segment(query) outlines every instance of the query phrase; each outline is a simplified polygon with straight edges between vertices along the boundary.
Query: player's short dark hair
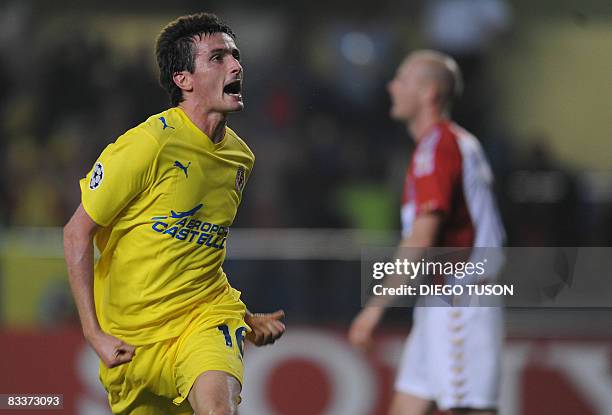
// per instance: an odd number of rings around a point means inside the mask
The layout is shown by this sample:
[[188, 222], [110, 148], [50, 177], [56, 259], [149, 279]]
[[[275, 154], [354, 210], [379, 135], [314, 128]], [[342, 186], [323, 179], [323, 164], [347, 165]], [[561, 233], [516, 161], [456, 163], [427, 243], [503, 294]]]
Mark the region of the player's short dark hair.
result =
[[172, 105], [176, 106], [183, 101], [182, 90], [174, 83], [173, 76], [176, 72], [184, 71], [195, 72], [195, 37], [217, 33], [225, 33], [235, 39], [236, 37], [231, 28], [212, 13], [198, 13], [190, 15], [181, 16], [164, 27], [157, 38], [155, 52], [159, 70], [159, 82], [169, 95]]

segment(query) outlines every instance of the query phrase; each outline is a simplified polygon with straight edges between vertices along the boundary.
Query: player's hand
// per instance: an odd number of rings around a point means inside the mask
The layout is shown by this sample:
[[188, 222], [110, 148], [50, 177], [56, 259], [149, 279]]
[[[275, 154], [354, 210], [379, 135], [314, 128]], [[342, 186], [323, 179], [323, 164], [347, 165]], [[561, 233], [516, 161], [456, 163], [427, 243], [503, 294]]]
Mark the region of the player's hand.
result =
[[90, 344], [98, 355], [107, 368], [112, 368], [131, 361], [135, 354], [135, 346], [127, 344], [121, 340], [113, 336], [100, 331], [95, 335], [88, 339]]
[[384, 308], [382, 307], [369, 306], [364, 308], [355, 318], [351, 324], [348, 335], [350, 343], [357, 347], [366, 350], [371, 347], [372, 335], [384, 312]]
[[245, 322], [248, 324], [252, 331], [246, 335], [246, 339], [257, 346], [272, 344], [284, 334], [285, 330], [285, 325], [280, 321], [285, 315], [284, 311], [279, 310], [273, 313], [267, 314], [258, 313], [256, 314], [248, 313], [245, 317]]

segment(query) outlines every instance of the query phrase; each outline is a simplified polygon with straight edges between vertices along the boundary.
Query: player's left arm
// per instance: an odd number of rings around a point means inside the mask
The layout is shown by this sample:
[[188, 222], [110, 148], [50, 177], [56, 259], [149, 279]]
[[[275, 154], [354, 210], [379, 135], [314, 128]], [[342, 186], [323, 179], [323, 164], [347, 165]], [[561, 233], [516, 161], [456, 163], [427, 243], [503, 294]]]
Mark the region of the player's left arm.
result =
[[[418, 261], [422, 256], [422, 251], [435, 245], [443, 219], [443, 214], [438, 211], [426, 211], [419, 214], [415, 219], [411, 233], [400, 242], [395, 258], [407, 259], [409, 261]], [[348, 334], [349, 340], [353, 345], [367, 350], [371, 346], [372, 334], [382, 318], [387, 307], [391, 306], [394, 298], [390, 296], [373, 296], [353, 321]], [[395, 288], [413, 283], [409, 276], [403, 275], [387, 277], [382, 281], [385, 288]], [[410, 257], [406, 257], [406, 253], [410, 253]]]
[[[401, 240], [394, 257], [402, 260], [406, 259], [410, 262], [414, 262], [423, 258], [423, 251], [428, 248], [435, 246], [439, 236], [439, 232], [444, 216], [442, 212], [435, 210], [430, 211], [423, 211], [417, 215], [414, 221], [412, 229], [410, 234]], [[397, 288], [401, 286], [413, 283], [409, 276], [403, 275], [393, 275], [392, 278], [387, 277], [383, 281], [383, 286], [390, 288]], [[390, 296], [373, 296], [368, 302], [367, 306], [371, 306], [386, 307], [390, 306], [394, 298]]]
[[[453, 196], [456, 186], [460, 185], [461, 169], [461, 156], [458, 147], [454, 141], [447, 139], [441, 139], [435, 147], [426, 147], [420, 155], [420, 159], [425, 161], [415, 167], [414, 189], [415, 193], [416, 216], [409, 235], [402, 240], [395, 255], [396, 259], [414, 262], [422, 259], [424, 250], [437, 244], [442, 224], [451, 209]], [[349, 331], [349, 338], [353, 344], [362, 347], [367, 347], [371, 341], [372, 334], [382, 317], [386, 307], [391, 306], [396, 297], [393, 296], [372, 296], [363, 309], [354, 320]], [[405, 275], [395, 275], [384, 278], [381, 285], [386, 288], [397, 288], [403, 285], [409, 285], [417, 283]]]
[[427, 248], [435, 246], [439, 233], [443, 218], [443, 213], [436, 211], [422, 211], [415, 219], [411, 233], [401, 241], [399, 247], [402, 248]]
[[250, 342], [257, 346], [262, 346], [272, 344], [282, 336], [286, 329], [284, 323], [281, 321], [285, 314], [283, 310], [279, 310], [272, 313], [251, 313], [248, 309], [245, 317], [245, 321], [252, 330], [248, 333], [246, 337]]

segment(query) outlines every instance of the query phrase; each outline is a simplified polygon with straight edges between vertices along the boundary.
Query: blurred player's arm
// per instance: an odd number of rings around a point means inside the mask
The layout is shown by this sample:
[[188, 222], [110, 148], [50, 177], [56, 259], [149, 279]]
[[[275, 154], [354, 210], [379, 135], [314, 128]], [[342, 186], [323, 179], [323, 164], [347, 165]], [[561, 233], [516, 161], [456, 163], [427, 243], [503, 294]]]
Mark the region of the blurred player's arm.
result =
[[[427, 248], [434, 246], [437, 240], [443, 217], [442, 213], [436, 211], [420, 213], [415, 219], [411, 233], [400, 242], [395, 257], [412, 261], [419, 261], [422, 257], [422, 252]], [[386, 308], [391, 305], [394, 299], [392, 296], [373, 296], [368, 301], [366, 305], [352, 322], [349, 332], [349, 339], [352, 344], [359, 347], [366, 348], [370, 345], [373, 332], [380, 321]], [[383, 278], [382, 285], [387, 288], [397, 288], [405, 284], [413, 282], [408, 275], [394, 275]], [[406, 257], [405, 252], [409, 251], [410, 257]], [[413, 248], [408, 251], [404, 248]]]
[[64, 252], [67, 265], [69, 281], [85, 337], [107, 367], [113, 367], [130, 361], [134, 355], [134, 347], [102, 331], [96, 315], [93, 291], [93, 280], [94, 258], [93, 239], [98, 226], [85, 211], [80, 204], [73, 216], [64, 228]]
[[246, 337], [250, 342], [257, 346], [272, 344], [284, 334], [285, 330], [285, 325], [280, 321], [284, 316], [285, 314], [283, 310], [279, 310], [273, 313], [268, 314], [258, 313], [252, 313], [247, 310], [245, 317], [245, 322], [250, 326], [251, 330]]
[[[403, 239], [400, 243], [394, 257], [402, 260], [406, 259], [410, 262], [416, 262], [423, 258], [424, 250], [434, 246], [437, 240], [441, 222], [442, 222], [442, 214], [437, 211], [420, 213], [415, 219], [411, 234]], [[409, 276], [403, 275], [392, 275], [394, 276], [384, 278], [382, 282], [383, 287], [388, 288], [398, 288], [404, 285], [414, 283], [415, 280], [411, 280]], [[391, 306], [395, 298], [392, 296], [372, 296], [365, 307], [378, 307], [383, 308]]]

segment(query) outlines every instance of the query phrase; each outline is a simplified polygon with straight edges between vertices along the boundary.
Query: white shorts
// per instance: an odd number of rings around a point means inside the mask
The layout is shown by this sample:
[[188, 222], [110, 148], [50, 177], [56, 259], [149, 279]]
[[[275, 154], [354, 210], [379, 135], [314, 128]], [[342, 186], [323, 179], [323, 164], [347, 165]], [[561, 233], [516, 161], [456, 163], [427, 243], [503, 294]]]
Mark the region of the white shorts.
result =
[[503, 338], [503, 312], [501, 308], [485, 307], [416, 307], [414, 311], [414, 324], [405, 346], [395, 385], [396, 390], [436, 402], [438, 409], [443, 411], [455, 408], [490, 409], [497, 408], [500, 373], [500, 361]]

